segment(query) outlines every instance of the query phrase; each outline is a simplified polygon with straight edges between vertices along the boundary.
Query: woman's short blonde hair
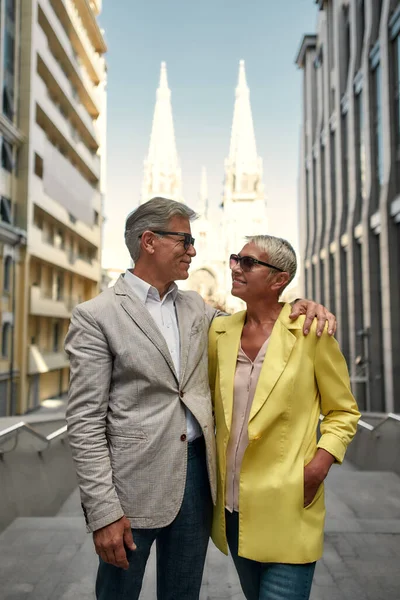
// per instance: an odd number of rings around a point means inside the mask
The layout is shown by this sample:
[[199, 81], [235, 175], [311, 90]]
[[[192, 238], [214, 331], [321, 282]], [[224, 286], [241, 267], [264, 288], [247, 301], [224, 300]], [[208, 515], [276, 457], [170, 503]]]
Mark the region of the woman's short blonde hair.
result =
[[269, 263], [281, 269], [289, 274], [289, 279], [285, 286], [281, 287], [280, 293], [288, 286], [295, 276], [297, 269], [297, 261], [295, 252], [291, 244], [287, 240], [269, 235], [257, 235], [255, 236], [246, 236], [247, 243], [253, 243], [262, 251], [267, 254]]

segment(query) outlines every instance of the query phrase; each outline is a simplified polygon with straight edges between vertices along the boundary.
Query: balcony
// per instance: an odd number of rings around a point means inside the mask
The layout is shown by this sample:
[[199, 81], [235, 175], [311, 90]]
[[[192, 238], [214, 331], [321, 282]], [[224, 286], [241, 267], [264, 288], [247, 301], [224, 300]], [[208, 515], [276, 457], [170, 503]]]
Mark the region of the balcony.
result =
[[102, 31], [100, 29], [96, 17], [101, 11], [101, 7], [102, 3], [101, 0], [76, 0], [76, 5], [83, 24], [88, 33], [91, 43], [96, 51], [103, 55], [107, 51], [107, 47], [103, 37]]
[[48, 0], [53, 10], [64, 30], [73, 47], [75, 53], [80, 59], [89, 73], [92, 80], [96, 85], [103, 79], [105, 71], [105, 63], [104, 59], [95, 49], [82, 22], [76, 7], [72, 0]]
[[61, 111], [50, 96], [46, 86], [41, 78], [37, 76], [37, 80], [35, 85], [36, 89], [36, 97], [40, 108], [62, 136], [72, 151], [72, 158], [75, 159], [74, 153], [77, 153], [82, 162], [91, 172], [91, 179], [95, 178], [98, 182], [100, 178], [100, 159], [98, 155], [89, 150], [80, 138], [78, 134], [65, 115]]
[[38, 33], [38, 48], [37, 71], [40, 76], [50, 90], [59, 97], [63, 98], [65, 104], [69, 106], [70, 112], [73, 117], [78, 129], [90, 145], [96, 150], [100, 144], [97, 128], [93, 118], [89, 114], [77, 95], [75, 89], [70, 82], [60, 65], [51, 53], [48, 47], [47, 39], [43, 31], [39, 28]]
[[[77, 46], [81, 45], [83, 52], [84, 63], [94, 82], [99, 83], [104, 78], [105, 68], [105, 60], [95, 48], [105, 52], [106, 48], [103, 38], [99, 29], [95, 18], [90, 19], [88, 25], [88, 30], [92, 32], [97, 30], [99, 34], [97, 38], [94, 36], [90, 39], [86, 29], [82, 21], [80, 14], [72, 0], [57, 0], [57, 2], [62, 1], [66, 8], [70, 21], [78, 35], [78, 42]], [[91, 25], [95, 24], [94, 29]], [[54, 3], [56, 0], [52, 0]]]
[[[89, 225], [79, 220], [72, 224], [70, 218], [70, 214], [68, 210], [58, 202], [52, 198], [44, 191], [43, 180], [37, 176], [34, 176], [31, 181], [31, 192], [34, 204], [40, 208], [68, 230], [73, 231], [76, 235], [90, 243], [94, 247], [99, 248], [101, 241], [101, 232], [100, 225]], [[97, 202], [94, 203], [93, 210], [102, 211], [96, 208]], [[98, 199], [100, 203], [100, 193], [98, 193]]]
[[78, 258], [73, 253], [57, 248], [48, 242], [45, 238], [42, 231], [37, 227], [32, 225], [29, 229], [28, 238], [28, 252], [32, 255], [48, 263], [53, 264], [61, 268], [75, 273], [92, 281], [99, 282], [101, 278], [101, 269], [99, 261], [95, 260], [88, 262]]
[[102, 0], [91, 0], [90, 4], [93, 6], [93, 9], [96, 16], [97, 16], [101, 13], [102, 9]]
[[44, 295], [43, 292], [38, 285], [32, 285], [30, 292], [30, 314], [36, 316], [44, 316], [49, 317], [69, 319], [71, 315], [71, 303], [67, 300], [55, 300]]
[[32, 345], [29, 347], [28, 366], [28, 371], [29, 375], [49, 372], [49, 371], [61, 369], [69, 367], [69, 361], [66, 353], [62, 351], [58, 352], [47, 352], [41, 351], [37, 345]]
[[38, 19], [40, 27], [47, 38], [47, 42], [44, 46], [39, 33], [38, 38], [38, 47], [46, 50], [53, 55], [62, 66], [67, 78], [77, 91], [83, 104], [91, 116], [95, 119], [99, 116], [102, 105], [100, 90], [96, 87], [87, 73], [85, 67], [79, 63], [71, 45], [71, 42], [49, 3], [49, 0], [43, 0], [43, 2], [39, 7]]
[[[46, 106], [47, 113], [40, 104], [36, 103], [36, 122], [50, 141], [51, 148], [64, 158], [66, 165], [64, 171], [69, 167], [69, 172], [79, 174], [88, 186], [97, 188], [100, 180], [100, 160], [99, 156], [93, 156], [78, 138], [69, 128], [67, 119], [62, 120], [58, 114], [58, 109], [47, 99]], [[50, 154], [48, 163], [52, 162], [52, 155]], [[67, 179], [64, 184], [68, 185]]]

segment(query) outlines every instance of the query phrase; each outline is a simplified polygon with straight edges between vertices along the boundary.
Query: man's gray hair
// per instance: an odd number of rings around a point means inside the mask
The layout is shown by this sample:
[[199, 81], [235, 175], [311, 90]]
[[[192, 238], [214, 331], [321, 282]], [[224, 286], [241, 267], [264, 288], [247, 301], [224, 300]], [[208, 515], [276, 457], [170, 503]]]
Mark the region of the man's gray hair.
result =
[[170, 219], [176, 216], [184, 217], [191, 221], [195, 220], [199, 216], [191, 208], [184, 204], [173, 200], [160, 197], [155, 197], [140, 206], [128, 215], [125, 226], [125, 242], [132, 259], [135, 263], [138, 259], [140, 254], [140, 236], [147, 230], [163, 230], [167, 229]]
[[[295, 252], [291, 244], [285, 239], [267, 235], [257, 235], [255, 236], [247, 236], [246, 239], [247, 243], [254, 243], [257, 247], [268, 255], [268, 262], [273, 265], [281, 269], [289, 274], [289, 279], [286, 285], [280, 289], [281, 293], [294, 278], [297, 270], [297, 261]], [[276, 274], [276, 271], [271, 271], [271, 273]]]

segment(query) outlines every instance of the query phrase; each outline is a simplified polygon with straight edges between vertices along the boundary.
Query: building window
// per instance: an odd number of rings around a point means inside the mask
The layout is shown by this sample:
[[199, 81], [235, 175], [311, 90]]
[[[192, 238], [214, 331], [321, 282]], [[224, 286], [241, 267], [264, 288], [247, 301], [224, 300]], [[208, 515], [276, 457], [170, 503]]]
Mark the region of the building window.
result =
[[336, 205], [337, 201], [336, 196], [336, 136], [334, 130], [330, 134], [330, 161], [331, 201], [331, 225], [330, 236], [329, 240], [332, 242], [334, 238], [336, 219]]
[[349, 178], [348, 174], [349, 164], [349, 140], [348, 129], [349, 125], [347, 112], [346, 114], [342, 115], [342, 187], [342, 195], [343, 199], [342, 208], [341, 223], [340, 234], [345, 233], [347, 225], [348, 206], [349, 200]]
[[10, 350], [11, 327], [10, 323], [4, 323], [2, 329], [2, 358], [9, 358]]
[[4, 69], [3, 100], [3, 113], [9, 120], [13, 121], [14, 117], [14, 87], [15, 65], [15, 27], [16, 5], [15, 0], [6, 0], [5, 5], [5, 16], [4, 37], [3, 48], [4, 56], [3, 65]]
[[94, 210], [94, 225], [97, 226], [99, 225], [99, 215], [98, 211]]
[[[317, 205], [318, 201], [317, 178], [317, 162], [314, 156], [312, 163], [312, 173], [313, 195], [313, 202], [312, 206], [313, 214], [313, 226], [312, 253], [313, 255], [316, 251], [317, 227]], [[313, 275], [313, 292], [315, 295], [315, 281]]]
[[36, 175], [42, 179], [43, 179], [43, 160], [39, 155], [35, 153], [34, 158], [35, 162], [34, 163], [34, 171]]
[[60, 301], [63, 299], [63, 276], [61, 273], [57, 272], [54, 277], [53, 280], [53, 285], [52, 296], [53, 300]]
[[321, 197], [320, 201], [321, 213], [321, 225], [320, 229], [321, 233], [321, 246], [323, 245], [325, 240], [326, 212], [326, 193], [325, 160], [325, 148], [322, 144], [321, 149], [320, 174], [321, 180]]
[[11, 288], [11, 276], [12, 262], [13, 262], [12, 258], [10, 255], [6, 256], [4, 261], [3, 280], [3, 291], [7, 293], [9, 293]]
[[[358, 182], [359, 194], [361, 201], [361, 205], [359, 208], [359, 213], [366, 198], [366, 155], [365, 142], [364, 119], [364, 114], [363, 91], [360, 91], [356, 98], [356, 105], [358, 126], [357, 130], [358, 136]], [[357, 218], [361, 218], [361, 214], [359, 214]]]
[[0, 199], [0, 220], [6, 223], [12, 224], [12, 216], [11, 201], [8, 197], [1, 196]]
[[2, 163], [2, 168], [9, 172], [12, 172], [13, 168], [13, 148], [11, 144], [6, 140], [3, 137], [2, 144], [2, 151], [1, 155]]
[[334, 314], [336, 311], [335, 278], [335, 260], [333, 254], [330, 254], [329, 257], [329, 308]]
[[400, 191], [400, 35], [397, 35], [393, 43], [394, 53], [394, 70], [395, 68], [394, 76], [395, 88], [394, 92], [395, 106], [395, 121], [396, 139], [395, 143], [396, 147], [396, 162], [397, 166], [396, 170], [397, 174], [397, 190]]
[[325, 296], [325, 262], [324, 260], [320, 260], [320, 300], [321, 304], [325, 305], [326, 301]]
[[56, 321], [53, 325], [53, 352], [58, 352], [59, 348], [60, 338], [60, 323]]
[[9, 19], [13, 22], [15, 22], [15, 13], [16, 11], [15, 0], [6, 0], [5, 5], [6, 14]]
[[64, 250], [65, 246], [65, 241], [64, 234], [60, 229], [56, 229], [54, 232], [53, 242], [55, 247], [59, 249]]
[[343, 32], [344, 38], [343, 37], [344, 47], [344, 85], [343, 89], [346, 89], [350, 63], [350, 55], [351, 51], [350, 38], [351, 33], [350, 26], [350, 11], [349, 6], [343, 6], [343, 20], [344, 28]]
[[365, 26], [365, 0], [359, 0], [360, 27], [359, 34], [359, 39], [362, 45], [362, 43], [364, 38]]
[[382, 92], [381, 69], [380, 63], [378, 63], [373, 73], [374, 86], [375, 106], [375, 159], [376, 175], [379, 187], [382, 185], [383, 179], [383, 142], [382, 119]]

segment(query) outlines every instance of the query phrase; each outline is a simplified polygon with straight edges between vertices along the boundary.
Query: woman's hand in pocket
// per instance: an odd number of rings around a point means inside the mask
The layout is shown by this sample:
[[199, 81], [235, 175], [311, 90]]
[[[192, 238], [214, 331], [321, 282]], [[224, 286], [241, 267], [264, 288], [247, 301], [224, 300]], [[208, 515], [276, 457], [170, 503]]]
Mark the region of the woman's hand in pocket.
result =
[[335, 459], [331, 454], [323, 449], [318, 449], [316, 454], [312, 460], [304, 468], [304, 508], [310, 505], [315, 497], [317, 490], [328, 474], [329, 470]]

